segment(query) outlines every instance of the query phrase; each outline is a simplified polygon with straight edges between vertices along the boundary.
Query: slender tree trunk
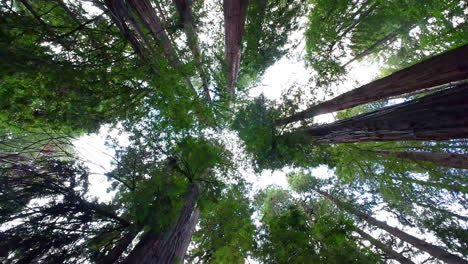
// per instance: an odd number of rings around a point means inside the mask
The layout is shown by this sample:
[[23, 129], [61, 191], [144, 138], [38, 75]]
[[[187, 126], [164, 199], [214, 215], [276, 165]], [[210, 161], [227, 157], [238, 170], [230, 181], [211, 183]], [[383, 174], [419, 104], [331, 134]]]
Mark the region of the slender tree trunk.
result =
[[396, 157], [402, 159], [417, 161], [428, 161], [440, 166], [454, 168], [468, 169], [468, 154], [445, 153], [441, 152], [405, 152], [381, 150], [382, 151], [372, 151], [381, 156], [390, 157]]
[[147, 232], [125, 260], [123, 264], [131, 264], [135, 263], [144, 264], [158, 264], [183, 263], [186, 251], [191, 240], [192, 234], [199, 218], [199, 211], [196, 207], [196, 203], [201, 190], [197, 183], [192, 183], [188, 194], [186, 195], [184, 204], [177, 221], [170, 229], [160, 234], [153, 231]]
[[390, 97], [404, 94], [452, 82], [468, 79], [468, 44], [461, 47], [436, 56], [388, 76], [347, 92], [330, 100], [321, 103], [283, 119], [277, 120], [276, 125], [284, 125], [289, 123], [298, 121], [318, 115], [337, 111], [372, 102]]
[[128, 247], [132, 242], [136, 236], [140, 231], [141, 230], [137, 228], [133, 228], [128, 232], [121, 238], [110, 252], [100, 260], [97, 262], [100, 264], [112, 264], [116, 263], [118, 259], [122, 256], [123, 253]]
[[240, 65], [241, 49], [241, 43], [246, 17], [248, 2], [248, 0], [224, 0], [223, 3], [225, 26], [225, 47], [227, 67], [227, 80], [228, 90], [231, 94], [235, 94], [235, 87]]
[[311, 127], [298, 131], [283, 135], [286, 137], [294, 137], [303, 138], [312, 143], [347, 143], [377, 141], [425, 140], [445, 140], [461, 138], [468, 138], [468, 84], [460, 84], [456, 87], [444, 90], [422, 98], [388, 107], [372, 112], [363, 114], [329, 124], [315, 127]]
[[373, 245], [377, 248], [381, 250], [388, 258], [397, 260], [399, 263], [406, 264], [413, 264], [415, 263], [401, 254], [401, 253], [397, 252], [390, 247], [378, 240], [373, 237], [362, 230], [356, 227], [355, 231], [362, 237], [366, 240], [367, 240]]
[[207, 101], [211, 101], [209, 90], [209, 77], [208, 73], [204, 68], [202, 61], [201, 50], [200, 52], [199, 42], [196, 29], [193, 22], [193, 17], [190, 0], [174, 0], [174, 3], [184, 26], [185, 34], [187, 38], [187, 42], [190, 49], [192, 53], [196, 66], [201, 78], [204, 94], [204, 96]]
[[382, 46], [387, 43], [392, 43], [396, 40], [398, 35], [399, 35], [399, 32], [392, 32], [387, 35], [360, 53], [356, 55], [350, 60], [341, 66], [343, 69], [353, 62], [361, 59], [369, 55], [375, 51], [378, 47]]
[[459, 192], [468, 193], [468, 187], [460, 185], [453, 185], [444, 183], [432, 182], [414, 179], [406, 177], [388, 177], [389, 179], [394, 180], [395, 180], [407, 183], [414, 183], [419, 185], [426, 186], [443, 189], [451, 191]]
[[372, 225], [384, 230], [389, 233], [408, 243], [421, 250], [426, 252], [432, 256], [447, 263], [452, 264], [468, 264], [468, 261], [467, 261], [456, 255], [452, 254], [441, 248], [418, 238], [407, 233], [397, 228], [390, 226], [384, 222], [378, 220], [358, 210], [352, 206], [344, 202], [343, 202], [331, 195], [318, 189], [313, 190], [325, 197], [336, 205], [341, 209], [346, 211], [354, 215]]
[[463, 216], [437, 207], [424, 203], [417, 201], [413, 201], [413, 203], [421, 207], [428, 208], [432, 210], [433, 211], [437, 211], [442, 213], [443, 214], [448, 215], [450, 216], [466, 222], [468, 222], [468, 218], [467, 216]]

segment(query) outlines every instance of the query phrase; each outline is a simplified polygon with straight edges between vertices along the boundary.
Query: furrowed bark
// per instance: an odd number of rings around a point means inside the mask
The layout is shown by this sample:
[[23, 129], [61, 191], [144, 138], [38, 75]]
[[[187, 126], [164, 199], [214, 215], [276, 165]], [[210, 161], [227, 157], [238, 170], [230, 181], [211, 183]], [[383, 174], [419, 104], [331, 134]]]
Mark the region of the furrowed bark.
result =
[[306, 137], [310, 143], [347, 143], [377, 141], [425, 140], [446, 140], [460, 138], [468, 138], [468, 84], [459, 84], [456, 87], [444, 90], [422, 98], [388, 107], [372, 112], [363, 114], [329, 124], [315, 127], [310, 127], [284, 136], [291, 136]]
[[345, 93], [330, 100], [320, 103], [305, 110], [292, 115], [286, 118], [277, 120], [276, 125], [284, 125], [289, 123], [298, 121], [318, 115], [337, 111], [372, 102], [394, 96], [405, 94], [448, 83], [468, 79], [468, 44], [458, 48], [436, 56], [407, 68], [381, 79], [377, 80]]
[[331, 195], [318, 189], [312, 189], [323, 196], [332, 202], [338, 207], [343, 210], [349, 213], [354, 215], [370, 224], [379, 228], [387, 232], [421, 250], [426, 252], [432, 256], [447, 263], [452, 264], [468, 264], [468, 261], [441, 248], [418, 238], [407, 233], [397, 228], [388, 225], [384, 222], [378, 220], [358, 210], [352, 206], [344, 202], [343, 202]]
[[225, 26], [225, 48], [227, 67], [227, 80], [228, 90], [231, 94], [235, 94], [235, 87], [240, 65], [241, 49], [241, 43], [246, 17], [248, 2], [248, 0], [224, 0], [223, 3]]
[[388, 258], [396, 260], [400, 263], [405, 264], [414, 264], [414, 262], [404, 256], [400, 253], [394, 250], [390, 247], [376, 239], [362, 230], [356, 227], [355, 231], [363, 238], [368, 241], [377, 248], [381, 250]]
[[97, 263], [102, 264], [111, 264], [116, 263], [123, 253], [128, 247], [140, 231], [140, 229], [134, 228], [128, 232], [120, 239], [112, 250]]
[[133, 251], [128, 256], [123, 263], [128, 264], [138, 263], [143, 264], [158, 264], [179, 263], [183, 263], [186, 251], [190, 242], [192, 234], [199, 218], [199, 211], [196, 207], [197, 199], [200, 193], [200, 186], [196, 183], [192, 183], [189, 191], [185, 198], [185, 201], [176, 224], [174, 225], [168, 230], [161, 234], [151, 231], [144, 235]]
[[191, 5], [191, 0], [174, 0], [174, 3], [178, 12], [184, 27], [185, 34], [187, 38], [187, 42], [190, 49], [202, 82], [204, 96], [207, 101], [211, 101], [209, 90], [209, 77], [208, 73], [204, 68], [202, 61], [201, 50], [200, 52], [199, 42], [196, 29], [194, 25], [192, 12]]
[[[162, 22], [151, 4], [148, 0], [106, 0], [105, 5], [112, 15], [111, 17], [120, 30], [130, 42], [137, 53], [142, 57], [149, 61], [144, 55], [145, 48], [141, 43], [142, 42], [148, 46], [148, 42], [146, 36], [140, 28], [140, 24], [147, 28], [155, 42], [161, 49], [172, 68], [180, 72], [182, 64], [175, 49], [168, 36]], [[197, 93], [190, 80], [187, 76], [182, 76], [188, 87]], [[128, 23], [134, 28], [137, 34], [142, 41], [138, 41], [134, 34], [130, 29]], [[151, 52], [150, 47], [145, 47], [147, 48]], [[132, 15], [132, 11], [134, 11], [135, 15]]]
[[445, 153], [439, 152], [411, 152], [401, 151], [403, 152], [396, 151], [392, 151], [382, 150], [380, 151], [374, 151], [377, 155], [388, 157], [393, 157], [410, 160], [417, 161], [428, 161], [440, 166], [454, 168], [468, 169], [468, 154]]

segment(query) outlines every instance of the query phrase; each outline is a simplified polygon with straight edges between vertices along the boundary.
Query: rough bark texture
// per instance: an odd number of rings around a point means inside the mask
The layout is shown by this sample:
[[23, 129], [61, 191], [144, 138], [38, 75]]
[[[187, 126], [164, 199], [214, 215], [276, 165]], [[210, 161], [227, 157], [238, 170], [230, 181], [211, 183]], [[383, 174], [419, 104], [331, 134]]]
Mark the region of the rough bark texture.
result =
[[233, 94], [235, 93], [235, 89], [237, 77], [239, 71], [241, 51], [241, 43], [247, 12], [248, 0], [224, 0], [223, 3], [225, 26], [225, 47], [227, 67], [227, 79], [228, 91]]
[[173, 0], [181, 20], [184, 26], [185, 36], [186, 34], [188, 46], [190, 49], [202, 82], [202, 85], [205, 99], [211, 101], [209, 90], [209, 74], [204, 68], [202, 61], [202, 57], [199, 45], [199, 42], [196, 29], [193, 20], [193, 16], [191, 6], [191, 0]]
[[452, 82], [468, 79], [468, 44], [461, 47], [433, 57], [427, 60], [402, 70], [384, 78], [375, 81], [345, 93], [337, 97], [314, 106], [286, 118], [277, 121], [277, 125], [284, 125], [289, 123], [298, 121], [318, 115], [337, 111], [372, 102], [390, 97], [404, 94]]
[[128, 247], [139, 232], [140, 230], [136, 228], [134, 228], [127, 233], [120, 239], [112, 250], [97, 263], [102, 264], [111, 264], [116, 263], [123, 253]]
[[189, 244], [199, 216], [199, 211], [195, 206], [200, 192], [200, 188], [198, 184], [192, 183], [189, 191], [185, 198], [185, 201], [177, 221], [170, 229], [161, 234], [151, 231], [145, 234], [123, 263], [128, 264], [138, 263], [141, 264], [159, 264], [182, 263], [185, 257], [185, 253]]
[[293, 136], [297, 135], [301, 137], [305, 136], [309, 138], [311, 143], [346, 143], [376, 141], [419, 140], [446, 140], [460, 138], [468, 138], [468, 84], [460, 84], [455, 87], [415, 100], [384, 108], [373, 112], [363, 114], [329, 124], [315, 127], [310, 127], [305, 129], [288, 135]]
[[354, 215], [370, 224], [375, 226], [414, 246], [414, 247], [426, 252], [432, 256], [447, 263], [452, 264], [468, 264], [468, 262], [462, 258], [456, 255], [452, 254], [441, 248], [411, 235], [397, 228], [389, 226], [384, 222], [378, 220], [368, 215], [363, 213], [352, 206], [348, 204], [343, 202], [331, 195], [318, 189], [314, 189], [315, 191], [323, 196], [335, 204], [341, 209], [346, 211]]
[[[146, 61], [151, 60], [144, 53], [146, 50], [154, 56], [153, 46], [148, 45], [148, 40], [141, 27], [142, 26], [148, 29], [157, 46], [160, 47], [165, 56], [169, 62], [172, 68], [180, 72], [182, 64], [178, 56], [177, 52], [172, 43], [161, 20], [149, 0], [105, 0], [105, 5], [109, 11], [110, 14], [113, 21], [119, 28], [119, 29], [129, 41], [136, 52]], [[188, 86], [190, 88], [196, 92], [190, 80], [187, 76], [183, 76], [184, 80]]]
[[403, 264], [414, 264], [414, 262], [404, 256], [398, 252], [397, 252], [390, 247], [378, 240], [373, 237], [362, 230], [356, 227], [355, 231], [362, 237], [366, 240], [367, 240], [373, 245], [377, 248], [381, 250], [389, 259], [394, 259]]
[[396, 157], [402, 159], [406, 159], [416, 161], [428, 161], [440, 166], [454, 168], [468, 169], [468, 154], [445, 153], [439, 152], [405, 152], [389, 151], [383, 150], [381, 151], [375, 151], [378, 155], [385, 156]]

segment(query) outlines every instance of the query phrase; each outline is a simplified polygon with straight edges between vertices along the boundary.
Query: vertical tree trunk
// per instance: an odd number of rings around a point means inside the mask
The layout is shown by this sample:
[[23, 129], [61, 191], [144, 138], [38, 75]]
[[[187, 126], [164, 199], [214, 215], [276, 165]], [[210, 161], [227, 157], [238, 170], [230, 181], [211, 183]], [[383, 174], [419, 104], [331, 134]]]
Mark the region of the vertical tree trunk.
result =
[[185, 201], [177, 221], [170, 229], [160, 234], [150, 230], [140, 241], [125, 260], [123, 264], [131, 264], [135, 263], [144, 264], [162, 264], [183, 263], [186, 251], [191, 240], [192, 234], [199, 218], [199, 211], [196, 207], [196, 202], [200, 193], [200, 186], [196, 183], [191, 183], [190, 189], [185, 198]]
[[203, 90], [205, 99], [208, 101], [211, 101], [209, 90], [209, 74], [204, 68], [202, 61], [201, 50], [200, 52], [199, 41], [197, 35], [196, 29], [193, 22], [193, 17], [190, 0], [173, 0], [182, 22], [184, 27], [185, 34], [187, 38], [187, 43], [192, 53], [194, 61], [200, 76], [202, 83]]
[[354, 215], [370, 224], [386, 231], [387, 232], [421, 250], [426, 252], [432, 256], [447, 263], [452, 264], [468, 264], [468, 262], [462, 258], [456, 255], [452, 254], [441, 248], [418, 238], [407, 233], [397, 228], [390, 226], [384, 222], [378, 220], [358, 210], [352, 206], [344, 202], [343, 202], [331, 195], [318, 189], [312, 189], [323, 196], [332, 202], [338, 207], [343, 210], [347, 211], [349, 213]]
[[97, 262], [100, 264], [111, 264], [116, 263], [123, 253], [128, 247], [140, 231], [139, 229], [135, 228], [133, 228], [128, 232], [121, 238], [110, 252], [100, 260]]
[[337, 111], [372, 102], [390, 97], [404, 94], [452, 82], [468, 79], [468, 45], [466, 45], [436, 56], [381, 79], [374, 81], [345, 93], [332, 99], [321, 103], [285, 118], [277, 120], [276, 125], [284, 125], [289, 123], [298, 121], [318, 115]]
[[397, 252], [390, 247], [378, 240], [373, 237], [362, 230], [356, 227], [355, 231], [362, 237], [366, 240], [367, 240], [373, 245], [377, 248], [381, 250], [388, 258], [397, 260], [399, 262], [403, 264], [414, 264], [414, 262], [404, 256], [398, 252]]
[[388, 107], [372, 112], [363, 114], [329, 124], [310, 128], [283, 135], [287, 137], [306, 137], [312, 143], [347, 143], [377, 141], [425, 140], [445, 140], [468, 137], [468, 84], [460, 84], [455, 87], [415, 100]]
[[248, 2], [248, 0], [224, 0], [223, 3], [225, 26], [225, 45], [227, 68], [227, 80], [228, 90], [231, 94], [235, 94], [235, 87], [240, 65], [241, 47], [241, 43], [246, 17]]
[[382, 150], [380, 151], [373, 151], [378, 155], [386, 157], [396, 157], [402, 159], [417, 161], [428, 161], [440, 166], [454, 168], [468, 169], [468, 154], [445, 153], [439, 152], [411, 152], [401, 151], [403, 152]]

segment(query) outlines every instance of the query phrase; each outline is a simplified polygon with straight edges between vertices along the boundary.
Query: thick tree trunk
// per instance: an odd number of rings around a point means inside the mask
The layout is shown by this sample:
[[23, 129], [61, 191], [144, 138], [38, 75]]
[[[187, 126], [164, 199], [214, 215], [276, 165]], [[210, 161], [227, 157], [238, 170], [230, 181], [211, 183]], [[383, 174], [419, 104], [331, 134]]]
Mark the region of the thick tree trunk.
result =
[[468, 169], [468, 154], [445, 153], [441, 152], [405, 152], [381, 150], [382, 151], [372, 151], [381, 156], [390, 157], [396, 157], [402, 159], [417, 161], [428, 161], [440, 166], [454, 168]]
[[355, 231], [362, 237], [366, 240], [367, 240], [373, 245], [377, 248], [381, 250], [389, 259], [393, 259], [398, 261], [399, 263], [406, 264], [413, 264], [415, 263], [401, 254], [401, 253], [397, 252], [390, 247], [378, 240], [373, 237], [362, 230], [356, 227]]
[[187, 40], [188, 45], [191, 51], [198, 71], [201, 79], [203, 88], [204, 96], [207, 101], [211, 101], [209, 90], [209, 76], [203, 65], [202, 60], [196, 29], [193, 22], [193, 16], [191, 6], [191, 0], [173, 0], [182, 22], [184, 26], [184, 29]]
[[311, 127], [284, 135], [290, 137], [306, 137], [312, 143], [352, 143], [357, 142], [380, 141], [423, 140], [446, 140], [460, 138], [468, 138], [468, 84], [460, 84], [455, 87], [415, 100], [388, 107], [372, 112], [363, 114], [329, 124], [315, 127]]
[[231, 94], [235, 94], [235, 87], [240, 65], [241, 49], [241, 43], [247, 12], [248, 0], [224, 0], [223, 3], [225, 26], [225, 47], [227, 67], [227, 80], [228, 90]]
[[283, 119], [277, 120], [276, 125], [284, 125], [289, 123], [298, 121], [318, 115], [337, 111], [372, 102], [390, 97], [404, 94], [452, 82], [468, 79], [468, 44], [461, 47], [436, 56], [386, 77], [372, 82], [358, 88], [352, 90], [332, 99], [321, 103]]
[[192, 183], [189, 191], [185, 198], [185, 201], [177, 221], [170, 229], [161, 234], [151, 231], [144, 235], [133, 251], [128, 256], [123, 263], [128, 264], [138, 263], [141, 264], [158, 264], [183, 263], [186, 251], [191, 240], [192, 234], [199, 218], [199, 211], [196, 207], [196, 203], [200, 192], [200, 188], [198, 184]]
[[389, 226], [384, 222], [378, 220], [358, 210], [352, 206], [348, 204], [343, 202], [331, 195], [318, 189], [313, 190], [325, 197], [336, 205], [341, 209], [346, 211], [354, 215], [370, 224], [386, 231], [387, 232], [421, 250], [426, 252], [432, 256], [447, 263], [452, 264], [468, 264], [468, 261], [467, 261], [456, 255], [452, 254], [441, 248], [411, 235], [397, 228]]
[[128, 247], [132, 242], [136, 236], [140, 231], [141, 230], [137, 228], [133, 228], [128, 232], [121, 238], [110, 252], [99, 261], [96, 263], [103, 264], [111, 264], [116, 263], [118, 259], [122, 256], [123, 253]]

